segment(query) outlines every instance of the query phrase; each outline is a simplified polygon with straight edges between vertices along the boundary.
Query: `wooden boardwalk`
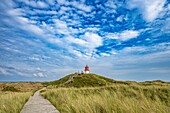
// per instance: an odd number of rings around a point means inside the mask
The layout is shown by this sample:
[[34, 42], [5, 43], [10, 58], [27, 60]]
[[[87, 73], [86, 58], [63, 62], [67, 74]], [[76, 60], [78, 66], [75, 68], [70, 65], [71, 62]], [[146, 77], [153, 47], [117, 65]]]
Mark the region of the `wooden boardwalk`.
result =
[[24, 106], [21, 112], [19, 113], [60, 113], [49, 101], [45, 99], [40, 95], [40, 91], [45, 89], [44, 87], [43, 89], [36, 91], [34, 95], [30, 97], [28, 101]]

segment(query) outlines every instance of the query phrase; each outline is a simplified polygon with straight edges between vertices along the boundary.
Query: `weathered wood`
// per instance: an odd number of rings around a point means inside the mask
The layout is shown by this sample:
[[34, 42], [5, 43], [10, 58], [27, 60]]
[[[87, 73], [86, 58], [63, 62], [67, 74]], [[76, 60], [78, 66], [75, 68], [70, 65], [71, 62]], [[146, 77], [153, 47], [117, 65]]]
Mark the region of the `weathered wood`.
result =
[[40, 91], [46, 89], [44, 88], [40, 90], [37, 91], [37, 93], [36, 91], [34, 95], [30, 97], [28, 101], [24, 106], [21, 112], [19, 113], [60, 113], [49, 101], [45, 99], [40, 95]]

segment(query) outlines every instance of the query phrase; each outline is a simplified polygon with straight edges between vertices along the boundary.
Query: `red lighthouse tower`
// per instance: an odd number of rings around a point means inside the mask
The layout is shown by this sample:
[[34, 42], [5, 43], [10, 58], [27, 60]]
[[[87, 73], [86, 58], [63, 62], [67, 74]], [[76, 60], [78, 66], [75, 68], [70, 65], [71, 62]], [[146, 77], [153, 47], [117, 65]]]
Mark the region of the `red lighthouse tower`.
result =
[[84, 72], [85, 70], [85, 74], [88, 74], [89, 72], [89, 67], [90, 66], [86, 65], [85, 68]]

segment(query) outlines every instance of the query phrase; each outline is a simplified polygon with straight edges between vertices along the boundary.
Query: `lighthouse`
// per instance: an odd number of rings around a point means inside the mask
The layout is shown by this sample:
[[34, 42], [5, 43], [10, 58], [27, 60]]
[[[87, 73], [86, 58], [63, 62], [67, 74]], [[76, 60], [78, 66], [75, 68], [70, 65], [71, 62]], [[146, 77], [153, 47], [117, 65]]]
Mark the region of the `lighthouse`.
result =
[[89, 71], [89, 66], [87, 65], [86, 64], [85, 68], [84, 72], [85, 70], [85, 74], [91, 73]]

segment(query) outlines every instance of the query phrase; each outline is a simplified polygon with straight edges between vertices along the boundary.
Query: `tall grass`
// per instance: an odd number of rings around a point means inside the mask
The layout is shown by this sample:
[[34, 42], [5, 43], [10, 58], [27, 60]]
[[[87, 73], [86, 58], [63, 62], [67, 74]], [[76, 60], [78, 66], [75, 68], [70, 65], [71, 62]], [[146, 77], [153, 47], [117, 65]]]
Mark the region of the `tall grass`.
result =
[[168, 86], [153, 86], [125, 85], [116, 85], [112, 86], [96, 88], [64, 88], [52, 89], [48, 89], [44, 92], [42, 92], [42, 95], [49, 100], [50, 100], [53, 105], [62, 113], [170, 113], [170, 87]]
[[32, 92], [8, 92], [10, 91], [4, 92], [0, 91], [0, 113], [19, 113], [24, 105], [28, 99], [32, 94]]

